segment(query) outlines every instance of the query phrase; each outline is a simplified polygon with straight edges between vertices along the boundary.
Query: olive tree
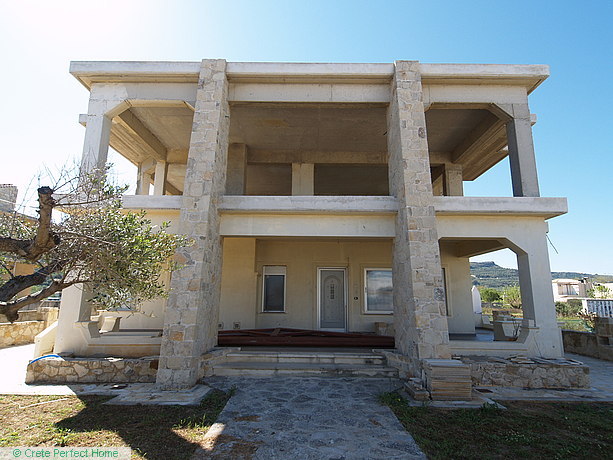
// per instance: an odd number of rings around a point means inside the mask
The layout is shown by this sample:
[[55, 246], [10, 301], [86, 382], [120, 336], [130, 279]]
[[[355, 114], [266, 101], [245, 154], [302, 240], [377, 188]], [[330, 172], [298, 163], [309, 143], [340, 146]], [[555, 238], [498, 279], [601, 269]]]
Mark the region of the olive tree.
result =
[[[127, 212], [121, 209], [119, 199], [125, 188], [111, 185], [103, 172], [96, 172], [71, 179], [53, 187], [43, 186], [38, 188], [38, 217], [34, 218], [15, 213], [0, 213], [0, 312], [11, 321], [18, 319], [18, 310], [77, 283], [84, 283], [91, 286], [94, 296], [91, 301], [101, 309], [122, 306], [136, 306], [144, 301], [165, 295], [165, 288], [159, 277], [163, 271], [176, 268], [170, 260], [177, 248], [188, 243], [184, 237], [166, 232], [167, 224], [155, 227], [143, 212]], [[13, 271], [18, 262], [33, 265], [33, 273], [18, 275]]]

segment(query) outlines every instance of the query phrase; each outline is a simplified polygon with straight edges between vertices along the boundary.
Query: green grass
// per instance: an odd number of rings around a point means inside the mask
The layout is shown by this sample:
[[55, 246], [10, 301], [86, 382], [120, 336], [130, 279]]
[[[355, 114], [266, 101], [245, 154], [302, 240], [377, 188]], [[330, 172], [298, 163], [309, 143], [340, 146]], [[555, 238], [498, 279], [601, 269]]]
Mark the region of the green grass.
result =
[[116, 406], [103, 404], [110, 397], [96, 396], [20, 396], [10, 395], [0, 396], [0, 447], [23, 446], [95, 446], [114, 447], [125, 446], [133, 449], [133, 458], [162, 459], [189, 459], [225, 405], [232, 393], [214, 391], [197, 406]]
[[386, 393], [381, 396], [381, 402], [389, 406], [403, 425], [430, 459], [613, 459], [613, 403], [557, 403], [501, 402], [508, 410], [501, 410], [492, 405], [476, 409], [440, 409], [427, 406], [410, 407], [403, 398], [396, 393]]

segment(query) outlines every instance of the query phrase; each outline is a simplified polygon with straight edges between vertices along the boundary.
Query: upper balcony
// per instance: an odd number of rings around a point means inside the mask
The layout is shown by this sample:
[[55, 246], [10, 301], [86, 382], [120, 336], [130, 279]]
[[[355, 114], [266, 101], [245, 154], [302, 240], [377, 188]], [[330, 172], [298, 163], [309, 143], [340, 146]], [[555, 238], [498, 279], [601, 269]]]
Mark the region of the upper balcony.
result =
[[[390, 197], [387, 156], [388, 109], [394, 65], [389, 64], [273, 64], [228, 63], [230, 118], [226, 196], [315, 197]], [[451, 65], [422, 64], [423, 96], [433, 195], [450, 197], [463, 196], [463, 182], [475, 180], [507, 156], [511, 159], [511, 178], [515, 197], [537, 197], [538, 191], [530, 125], [535, 121], [528, 111], [527, 96], [549, 74], [545, 66]], [[134, 166], [139, 198], [125, 200], [146, 208], [164, 207], [177, 200], [163, 200], [160, 196], [182, 196], [190, 145], [197, 86], [197, 63], [73, 63], [72, 72], [91, 92], [89, 113], [80, 119], [87, 127], [84, 158], [91, 153], [99, 163], [106, 142]], [[495, 208], [501, 204], [490, 200], [479, 205]]]

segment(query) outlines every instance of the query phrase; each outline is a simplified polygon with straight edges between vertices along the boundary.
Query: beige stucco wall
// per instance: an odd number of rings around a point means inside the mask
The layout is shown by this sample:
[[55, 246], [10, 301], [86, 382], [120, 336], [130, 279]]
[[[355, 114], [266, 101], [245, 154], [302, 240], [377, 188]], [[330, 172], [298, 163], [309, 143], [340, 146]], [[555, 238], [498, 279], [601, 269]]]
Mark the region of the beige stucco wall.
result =
[[446, 291], [448, 306], [448, 321], [449, 331], [453, 333], [460, 333], [469, 334], [475, 332], [475, 328], [472, 303], [470, 266], [468, 258], [459, 258], [453, 255], [445, 245], [441, 245], [441, 258], [442, 266], [445, 270]]
[[[386, 239], [354, 241], [348, 240], [309, 241], [305, 240], [257, 240], [253, 238], [224, 238], [224, 251], [220, 319], [226, 329], [232, 328], [234, 322], [240, 322], [240, 328], [264, 328], [281, 327], [318, 329], [317, 318], [317, 268], [339, 267], [347, 269], [348, 313], [348, 330], [374, 332], [374, 322], [393, 322], [393, 315], [369, 314], [364, 313], [364, 268], [391, 268], [391, 241]], [[264, 265], [286, 265], [286, 313], [261, 313], [261, 297], [262, 269]]]
[[[222, 292], [221, 296], [220, 321], [222, 329], [233, 329], [235, 323], [239, 323], [241, 329], [280, 327], [318, 329], [317, 304], [317, 268], [347, 268], [348, 331], [374, 332], [374, 322], [393, 322], [393, 315], [367, 314], [364, 310], [364, 268], [391, 268], [391, 240], [307, 240], [239, 238], [225, 238], [223, 244]], [[457, 257], [443, 249], [442, 262], [446, 270], [450, 314], [448, 318], [450, 333], [475, 333], [472, 309], [470, 269], [468, 259]], [[262, 313], [261, 300], [263, 265], [277, 265], [286, 266], [286, 313]]]

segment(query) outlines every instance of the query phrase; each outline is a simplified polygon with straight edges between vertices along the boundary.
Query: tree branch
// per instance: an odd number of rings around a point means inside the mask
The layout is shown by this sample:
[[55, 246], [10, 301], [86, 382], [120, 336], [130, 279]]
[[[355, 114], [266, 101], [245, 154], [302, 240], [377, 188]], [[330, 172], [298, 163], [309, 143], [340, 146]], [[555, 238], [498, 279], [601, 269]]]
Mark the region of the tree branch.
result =
[[62, 269], [67, 264], [62, 261], [53, 261], [48, 265], [28, 275], [21, 275], [13, 277], [0, 287], [0, 302], [8, 302], [16, 295], [23, 290], [43, 283], [54, 273]]
[[44, 254], [52, 249], [60, 243], [60, 237], [51, 230], [51, 219], [53, 208], [57, 205], [52, 196], [53, 190], [49, 187], [41, 187], [38, 189], [39, 211], [39, 217], [36, 235], [34, 239], [24, 240], [6, 237], [0, 237], [0, 252], [5, 252], [15, 254], [30, 262], [35, 262]]
[[5, 252], [19, 255], [21, 257], [26, 258], [28, 254], [27, 249], [31, 245], [31, 240], [21, 240], [12, 238], [4, 237], [0, 237], [0, 252]]
[[37, 293], [22, 297], [10, 302], [0, 302], [0, 313], [5, 315], [10, 322], [16, 321], [19, 317], [18, 310], [26, 306], [46, 298], [53, 294], [66, 288], [75, 283], [76, 282], [57, 282], [53, 281], [51, 285]]
[[27, 260], [34, 261], [57, 245], [60, 241], [59, 237], [51, 231], [51, 220], [53, 208], [55, 207], [56, 203], [53, 197], [53, 190], [49, 187], [38, 187], [39, 215], [38, 224], [36, 236], [28, 248]]

